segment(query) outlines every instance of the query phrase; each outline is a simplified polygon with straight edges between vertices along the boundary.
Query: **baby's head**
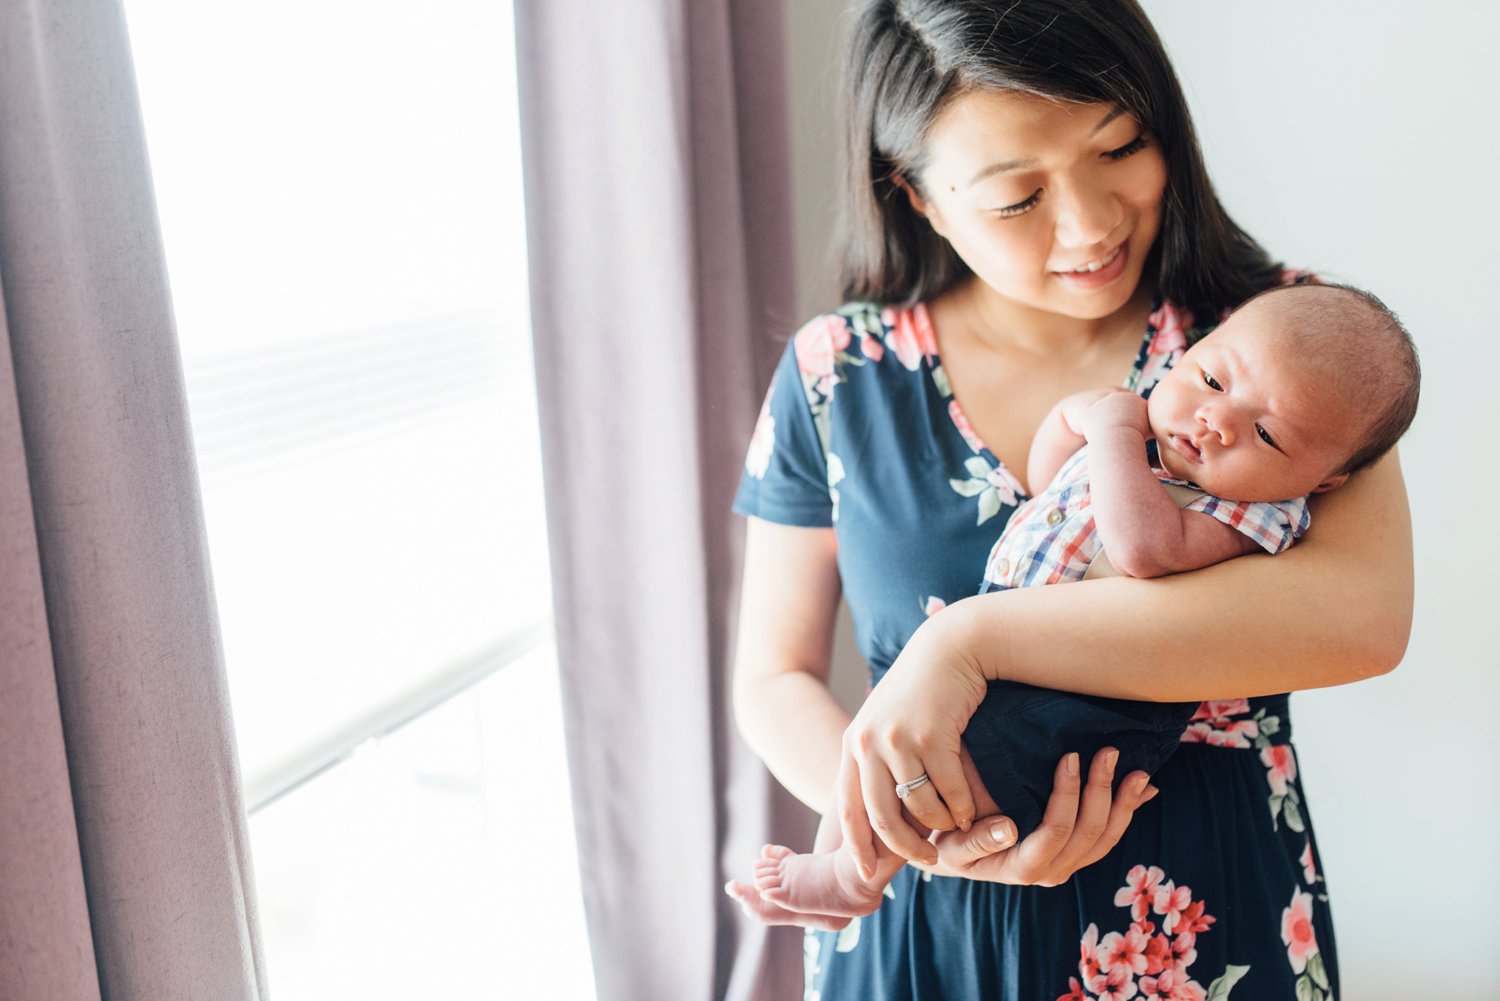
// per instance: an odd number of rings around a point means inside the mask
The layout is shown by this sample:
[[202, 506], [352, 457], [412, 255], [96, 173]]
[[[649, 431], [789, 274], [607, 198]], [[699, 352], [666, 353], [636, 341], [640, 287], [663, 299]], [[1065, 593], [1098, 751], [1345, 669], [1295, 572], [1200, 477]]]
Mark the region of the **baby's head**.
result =
[[1375, 296], [1346, 286], [1309, 284], [1273, 288], [1248, 300], [1207, 337], [1195, 344], [1152, 391], [1147, 408], [1163, 467], [1174, 476], [1192, 481], [1213, 495], [1243, 501], [1280, 500], [1332, 489], [1385, 454], [1408, 429], [1416, 410], [1420, 373], [1414, 344], [1396, 317]]

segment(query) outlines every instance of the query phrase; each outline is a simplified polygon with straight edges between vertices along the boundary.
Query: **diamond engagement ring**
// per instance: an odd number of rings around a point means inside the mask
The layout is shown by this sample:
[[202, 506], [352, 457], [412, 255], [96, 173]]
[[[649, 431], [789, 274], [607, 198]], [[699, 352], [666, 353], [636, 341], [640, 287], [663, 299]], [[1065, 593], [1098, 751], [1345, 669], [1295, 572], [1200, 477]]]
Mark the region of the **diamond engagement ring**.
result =
[[897, 797], [904, 800], [914, 791], [929, 783], [930, 779], [926, 772], [907, 782], [896, 783], [895, 790]]

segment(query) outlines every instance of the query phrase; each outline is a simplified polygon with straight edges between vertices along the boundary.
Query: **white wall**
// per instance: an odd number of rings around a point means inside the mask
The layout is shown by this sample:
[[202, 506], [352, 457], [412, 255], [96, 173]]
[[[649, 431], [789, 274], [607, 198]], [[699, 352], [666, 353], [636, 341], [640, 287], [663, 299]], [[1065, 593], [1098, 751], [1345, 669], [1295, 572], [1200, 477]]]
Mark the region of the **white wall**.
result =
[[[1495, 529], [1474, 516], [1486, 491], [1499, 491], [1500, 394], [1491, 388], [1500, 367], [1500, 273], [1500, 132], [1491, 69], [1500, 41], [1500, 6], [1455, 0], [1204, 3], [1194, 0], [1144, 0], [1182, 77], [1219, 192], [1239, 222], [1287, 262], [1373, 289], [1403, 317], [1418, 343], [1425, 373], [1421, 414], [1401, 449], [1416, 523], [1417, 607], [1411, 646], [1398, 672], [1360, 685], [1296, 697], [1297, 740], [1333, 895], [1346, 997], [1369, 1001], [1413, 997], [1496, 997], [1491, 949], [1500, 936], [1500, 781], [1500, 727], [1500, 610], [1489, 607], [1500, 592], [1500, 544]], [[826, 249], [831, 210], [833, 29], [844, 0], [787, 0], [803, 313], [828, 307], [834, 291]], [[842, 640], [840, 674], [851, 692], [863, 688], [847, 634]]]

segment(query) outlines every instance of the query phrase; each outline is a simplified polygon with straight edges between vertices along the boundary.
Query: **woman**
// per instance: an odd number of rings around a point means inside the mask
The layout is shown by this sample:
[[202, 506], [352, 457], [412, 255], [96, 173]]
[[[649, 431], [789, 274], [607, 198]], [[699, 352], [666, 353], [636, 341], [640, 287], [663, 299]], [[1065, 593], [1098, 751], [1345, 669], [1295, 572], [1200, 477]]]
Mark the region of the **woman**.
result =
[[[784, 358], [752, 446], [737, 508], [750, 516], [735, 688], [740, 729], [781, 782], [818, 811], [838, 810], [848, 840], [869, 847], [872, 829], [907, 858], [931, 860], [931, 849], [902, 818], [894, 784], [931, 775], [904, 803], [917, 822], [936, 828], [967, 825], [975, 813], [959, 761], [959, 736], [992, 678], [1092, 694], [1158, 701], [1206, 700], [1182, 748], [1153, 779], [1160, 796], [1132, 775], [1112, 794], [1108, 756], [1095, 759], [1081, 793], [1077, 762], [1062, 762], [1044, 825], [1014, 849], [979, 859], [958, 878], [903, 869], [884, 907], [841, 932], [809, 934], [809, 990], [822, 999], [863, 998], [1335, 997], [1338, 987], [1330, 917], [1281, 692], [1353, 681], [1391, 669], [1404, 651], [1411, 611], [1410, 530], [1399, 466], [1390, 458], [1313, 506], [1313, 528], [1302, 545], [1275, 560], [1251, 557], [1161, 581], [1108, 580], [974, 597], [986, 552], [1029, 486], [1018, 477], [1040, 418], [1065, 394], [1121, 381], [1142, 394], [1224, 310], [1283, 278], [1281, 270], [1223, 211], [1207, 178], [1179, 86], [1154, 31], [1133, 1], [876, 0], [858, 10], [845, 57], [844, 308], [803, 328]], [[854, 615], [859, 645], [878, 683], [853, 725], [826, 689], [834, 611], [842, 591]]]

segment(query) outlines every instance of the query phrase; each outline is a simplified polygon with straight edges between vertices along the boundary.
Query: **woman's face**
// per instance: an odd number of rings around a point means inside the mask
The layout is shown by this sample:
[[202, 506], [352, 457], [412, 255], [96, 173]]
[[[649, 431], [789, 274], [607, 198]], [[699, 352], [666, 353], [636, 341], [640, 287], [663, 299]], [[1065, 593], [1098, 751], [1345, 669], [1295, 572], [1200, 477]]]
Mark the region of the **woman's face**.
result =
[[922, 195], [909, 191], [915, 206], [985, 285], [1014, 304], [1080, 319], [1101, 319], [1124, 307], [1136, 290], [1148, 254], [1158, 234], [1166, 179], [1165, 161], [1154, 140], [1132, 116], [1106, 104], [1064, 104], [1011, 91], [980, 90], [955, 98], [935, 121], [929, 135], [928, 162], [920, 177]]

